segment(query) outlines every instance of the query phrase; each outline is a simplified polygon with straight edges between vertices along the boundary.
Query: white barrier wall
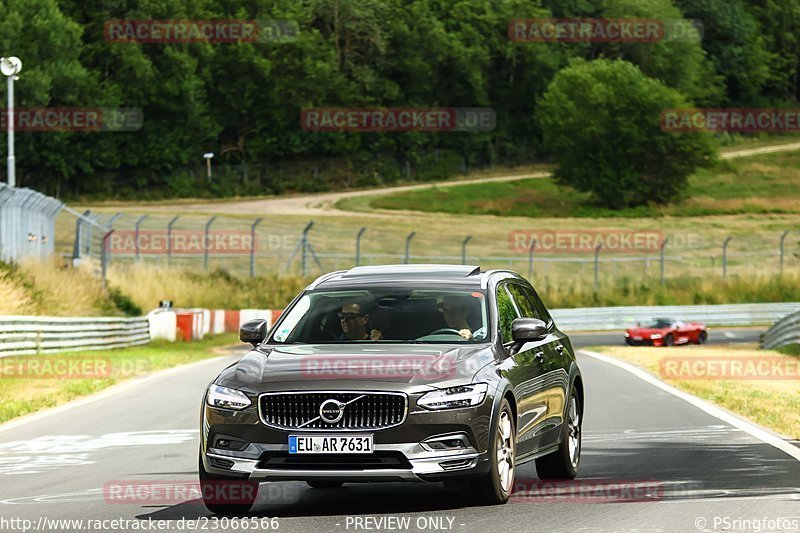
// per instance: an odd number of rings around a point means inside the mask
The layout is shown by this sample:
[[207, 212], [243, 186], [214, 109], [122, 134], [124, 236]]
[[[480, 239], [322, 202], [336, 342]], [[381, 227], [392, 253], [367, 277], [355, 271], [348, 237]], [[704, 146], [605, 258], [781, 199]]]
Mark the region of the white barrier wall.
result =
[[177, 321], [176, 313], [173, 311], [158, 309], [148, 313], [150, 339], [165, 339], [171, 342], [176, 342]]

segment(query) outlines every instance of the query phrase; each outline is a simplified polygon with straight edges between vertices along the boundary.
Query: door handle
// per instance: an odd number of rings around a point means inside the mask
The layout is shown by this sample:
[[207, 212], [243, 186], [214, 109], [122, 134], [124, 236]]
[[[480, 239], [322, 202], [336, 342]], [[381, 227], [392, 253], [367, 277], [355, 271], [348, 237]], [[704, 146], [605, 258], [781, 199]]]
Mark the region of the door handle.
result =
[[542, 362], [544, 358], [544, 351], [534, 352], [534, 356], [538, 361]]
[[564, 353], [563, 352], [565, 348], [563, 345], [560, 344], [555, 346], [556, 350], [560, 353]]

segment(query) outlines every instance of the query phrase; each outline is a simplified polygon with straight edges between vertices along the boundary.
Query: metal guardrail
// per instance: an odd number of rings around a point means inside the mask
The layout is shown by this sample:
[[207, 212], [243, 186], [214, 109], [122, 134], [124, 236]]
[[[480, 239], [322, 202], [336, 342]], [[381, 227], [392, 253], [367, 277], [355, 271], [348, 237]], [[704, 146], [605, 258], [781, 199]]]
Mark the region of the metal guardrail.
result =
[[61, 352], [71, 350], [92, 350], [118, 348], [150, 343], [149, 324], [147, 317], [135, 318], [101, 317], [97, 318], [71, 318], [24, 316], [0, 316], [0, 357]]
[[785, 316], [773, 324], [763, 336], [761, 344], [761, 349], [773, 349], [796, 343], [800, 345], [800, 310]]
[[732, 304], [724, 305], [615, 307], [597, 308], [553, 309], [551, 313], [558, 327], [565, 331], [619, 330], [634, 326], [636, 322], [656, 317], [677, 318], [688, 321], [695, 321], [714, 326], [749, 326], [770, 324], [789, 314], [800, 311], [800, 302], [785, 303]]

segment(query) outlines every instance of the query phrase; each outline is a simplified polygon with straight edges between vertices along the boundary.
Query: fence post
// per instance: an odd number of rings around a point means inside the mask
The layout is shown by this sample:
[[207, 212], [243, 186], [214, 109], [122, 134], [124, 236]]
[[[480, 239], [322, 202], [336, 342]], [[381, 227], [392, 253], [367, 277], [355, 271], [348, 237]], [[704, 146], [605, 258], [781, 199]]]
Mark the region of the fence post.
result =
[[787, 236], [790, 232], [790, 230], [785, 230], [781, 236], [780, 241], [780, 274], [782, 277], [784, 270], [784, 248], [785, 240]]
[[669, 240], [665, 238], [660, 247], [660, 283], [663, 287], [665, 284], [665, 268], [664, 249]]
[[361, 239], [364, 233], [367, 229], [367, 227], [361, 227], [358, 232], [356, 238], [356, 246], [355, 265], [356, 267], [360, 265], [360, 247]]
[[462, 241], [462, 265], [466, 265], [466, 248], [469, 241], [470, 241], [472, 237], [473, 236], [469, 235]]
[[301, 243], [301, 269], [303, 277], [307, 277], [308, 275], [307, 255], [308, 241], [308, 234], [315, 222], [310, 221], [303, 230], [302, 234]]
[[140, 248], [139, 243], [140, 229], [140, 225], [149, 215], [143, 215], [135, 222], [135, 252], [136, 260], [139, 261], [140, 259]]
[[408, 264], [409, 262], [410, 241], [414, 237], [416, 232], [412, 231], [413, 232], [409, 233], [406, 239], [404, 264]]
[[532, 282], [533, 270], [533, 257], [536, 243], [536, 239], [532, 237], [531, 242], [529, 248], [529, 257], [528, 280]]
[[599, 254], [601, 249], [603, 245], [599, 244], [595, 249], [594, 273], [594, 289], [596, 293], [599, 289]]
[[262, 222], [263, 218], [261, 216], [255, 220], [251, 226], [251, 238], [250, 261], [250, 277], [255, 277], [255, 262], [256, 238], [256, 229], [258, 225]]
[[169, 269], [171, 267], [172, 249], [172, 229], [174, 225], [180, 217], [180, 214], [171, 219], [167, 226], [167, 236], [168, 240], [167, 245], [167, 265]]
[[113, 228], [113, 223], [122, 216], [122, 212], [117, 212], [117, 213], [110, 217], [109, 222], [108, 220], [107, 225], [109, 228]]
[[210, 227], [216, 219], [218, 217], [215, 215], [210, 218], [205, 224], [203, 245], [204, 251], [204, 270], [208, 271], [208, 256], [209, 258], [208, 245], [209, 233]]
[[109, 259], [109, 240], [111, 236], [115, 230], [112, 229], [104, 235], [102, 240], [101, 261], [101, 266], [103, 287], [107, 289], [107, 274]]
[[725, 240], [723, 244], [723, 255], [722, 259], [723, 265], [723, 279], [726, 279], [727, 273], [727, 249], [729, 242], [733, 239], [729, 235]]
[[[79, 217], [76, 219], [75, 236], [73, 251], [73, 267], [78, 265], [80, 262], [81, 253], [82, 249], [81, 243], [82, 227], [83, 219]], [[88, 211], [84, 213], [85, 215]]]

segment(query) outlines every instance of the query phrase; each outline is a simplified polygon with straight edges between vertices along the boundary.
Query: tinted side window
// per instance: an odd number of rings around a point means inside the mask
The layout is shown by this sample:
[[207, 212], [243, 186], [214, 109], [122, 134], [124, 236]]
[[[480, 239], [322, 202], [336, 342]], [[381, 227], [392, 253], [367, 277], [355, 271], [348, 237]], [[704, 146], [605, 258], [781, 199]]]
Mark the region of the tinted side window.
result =
[[511, 325], [514, 319], [519, 317], [510, 296], [506, 289], [507, 284], [498, 285], [496, 297], [497, 301], [499, 323], [498, 328], [501, 338], [503, 344], [513, 341]]
[[530, 300], [523, 291], [523, 287], [517, 284], [508, 284], [507, 286], [522, 317], [527, 318], [541, 318], [535, 310]]
[[524, 285], [522, 288], [524, 292], [528, 297], [532, 303], [534, 307], [537, 316], [536, 317], [541, 319], [546, 323], [553, 321], [545, 305], [538, 296], [535, 291]]

